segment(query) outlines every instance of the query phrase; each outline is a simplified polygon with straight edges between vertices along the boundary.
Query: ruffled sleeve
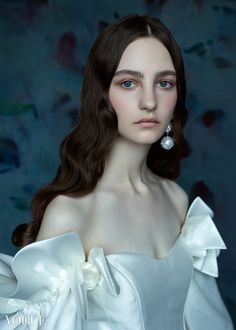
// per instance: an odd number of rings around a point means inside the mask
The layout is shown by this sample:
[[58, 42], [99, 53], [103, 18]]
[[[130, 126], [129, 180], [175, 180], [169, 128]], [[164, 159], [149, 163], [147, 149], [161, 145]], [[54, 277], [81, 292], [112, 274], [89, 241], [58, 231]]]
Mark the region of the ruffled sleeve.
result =
[[13, 257], [4, 254], [0, 254], [0, 329], [31, 329], [29, 330], [41, 329], [54, 330], [75, 329], [82, 330], [83, 322], [87, 319], [89, 311], [88, 306], [88, 292], [102, 285], [107, 292], [112, 295], [117, 295], [119, 289], [113, 278], [110, 268], [103, 254], [103, 250], [99, 248], [93, 248], [89, 254], [88, 261], [85, 261], [85, 256], [81, 242], [77, 233], [68, 233], [50, 239], [37, 242], [31, 244], [22, 249]]
[[189, 209], [181, 232], [183, 240], [193, 260], [193, 272], [185, 306], [185, 324], [186, 330], [207, 330], [211, 329], [218, 330], [233, 330], [233, 324], [223, 302], [218, 289], [215, 278], [218, 277], [218, 271], [217, 258], [221, 249], [227, 249], [212, 219], [214, 215], [212, 211], [203, 201], [199, 196], [193, 202]]

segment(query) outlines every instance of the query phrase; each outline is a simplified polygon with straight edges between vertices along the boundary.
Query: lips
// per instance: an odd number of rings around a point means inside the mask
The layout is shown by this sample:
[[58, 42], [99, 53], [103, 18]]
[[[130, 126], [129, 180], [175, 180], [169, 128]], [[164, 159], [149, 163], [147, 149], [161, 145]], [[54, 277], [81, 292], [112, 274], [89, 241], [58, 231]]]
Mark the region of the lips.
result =
[[159, 121], [154, 118], [143, 118], [137, 122], [135, 123], [138, 125], [146, 129], [150, 129], [157, 126], [159, 123]]
[[145, 124], [145, 122], [150, 123], [150, 122], [155, 123], [159, 123], [159, 121], [154, 118], [144, 118], [135, 123], [140, 123], [144, 122]]

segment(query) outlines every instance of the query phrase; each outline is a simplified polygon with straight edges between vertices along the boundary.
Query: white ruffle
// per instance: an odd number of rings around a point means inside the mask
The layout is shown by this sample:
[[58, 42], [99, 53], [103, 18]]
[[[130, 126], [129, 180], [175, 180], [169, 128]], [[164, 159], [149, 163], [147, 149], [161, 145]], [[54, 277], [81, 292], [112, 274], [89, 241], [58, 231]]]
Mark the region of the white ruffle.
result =
[[[98, 285], [103, 285], [103, 290], [112, 295], [117, 295], [119, 291], [119, 287], [115, 282], [108, 264], [101, 248], [96, 247], [91, 250], [88, 257], [88, 261], [85, 261], [85, 255], [78, 233], [73, 232], [49, 239], [33, 243], [20, 250], [13, 258], [0, 253], [0, 319], [13, 313], [17, 313], [15, 319], [24, 318], [28, 313], [34, 318], [35, 322], [31, 324], [31, 329], [38, 329], [39, 323], [42, 317], [47, 318], [47, 324], [51, 324], [50, 314], [53, 309], [55, 304], [64, 305], [69, 297], [77, 315], [77, 329], [82, 329], [81, 319], [84, 320], [88, 318], [88, 311], [87, 290], [95, 290]], [[53, 324], [49, 329], [54, 329]]]
[[218, 277], [218, 272], [217, 257], [219, 254], [221, 249], [227, 249], [212, 219], [214, 215], [212, 210], [206, 205], [200, 197], [197, 197], [193, 202], [190, 207], [186, 216], [185, 222], [182, 228], [181, 234], [189, 252], [192, 255], [194, 268], [206, 274], [216, 277]]

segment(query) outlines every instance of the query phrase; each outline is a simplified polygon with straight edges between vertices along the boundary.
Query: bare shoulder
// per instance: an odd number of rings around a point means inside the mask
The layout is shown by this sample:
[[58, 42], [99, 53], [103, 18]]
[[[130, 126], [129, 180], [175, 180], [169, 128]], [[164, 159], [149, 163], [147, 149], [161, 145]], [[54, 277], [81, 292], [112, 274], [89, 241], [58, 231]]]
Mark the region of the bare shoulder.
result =
[[52, 200], [47, 207], [44, 214], [38, 235], [36, 241], [40, 240], [45, 239], [62, 234], [75, 231], [80, 232], [85, 230], [86, 221], [85, 220], [85, 213], [83, 209], [77, 199], [69, 197], [63, 195], [59, 195]]
[[183, 225], [186, 215], [188, 209], [189, 201], [188, 196], [184, 189], [178, 184], [174, 181], [166, 178], [162, 180], [162, 184], [165, 191], [175, 208], [178, 213], [180, 221], [181, 221], [181, 225]]

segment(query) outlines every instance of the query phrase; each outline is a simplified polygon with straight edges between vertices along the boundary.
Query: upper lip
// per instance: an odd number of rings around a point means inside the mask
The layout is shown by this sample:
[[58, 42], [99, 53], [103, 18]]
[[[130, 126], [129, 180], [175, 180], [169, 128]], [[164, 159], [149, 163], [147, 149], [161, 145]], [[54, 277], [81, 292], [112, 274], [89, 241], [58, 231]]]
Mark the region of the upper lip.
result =
[[158, 120], [154, 118], [150, 118], [146, 117], [141, 119], [136, 123], [145, 122], [154, 122], [158, 123]]

